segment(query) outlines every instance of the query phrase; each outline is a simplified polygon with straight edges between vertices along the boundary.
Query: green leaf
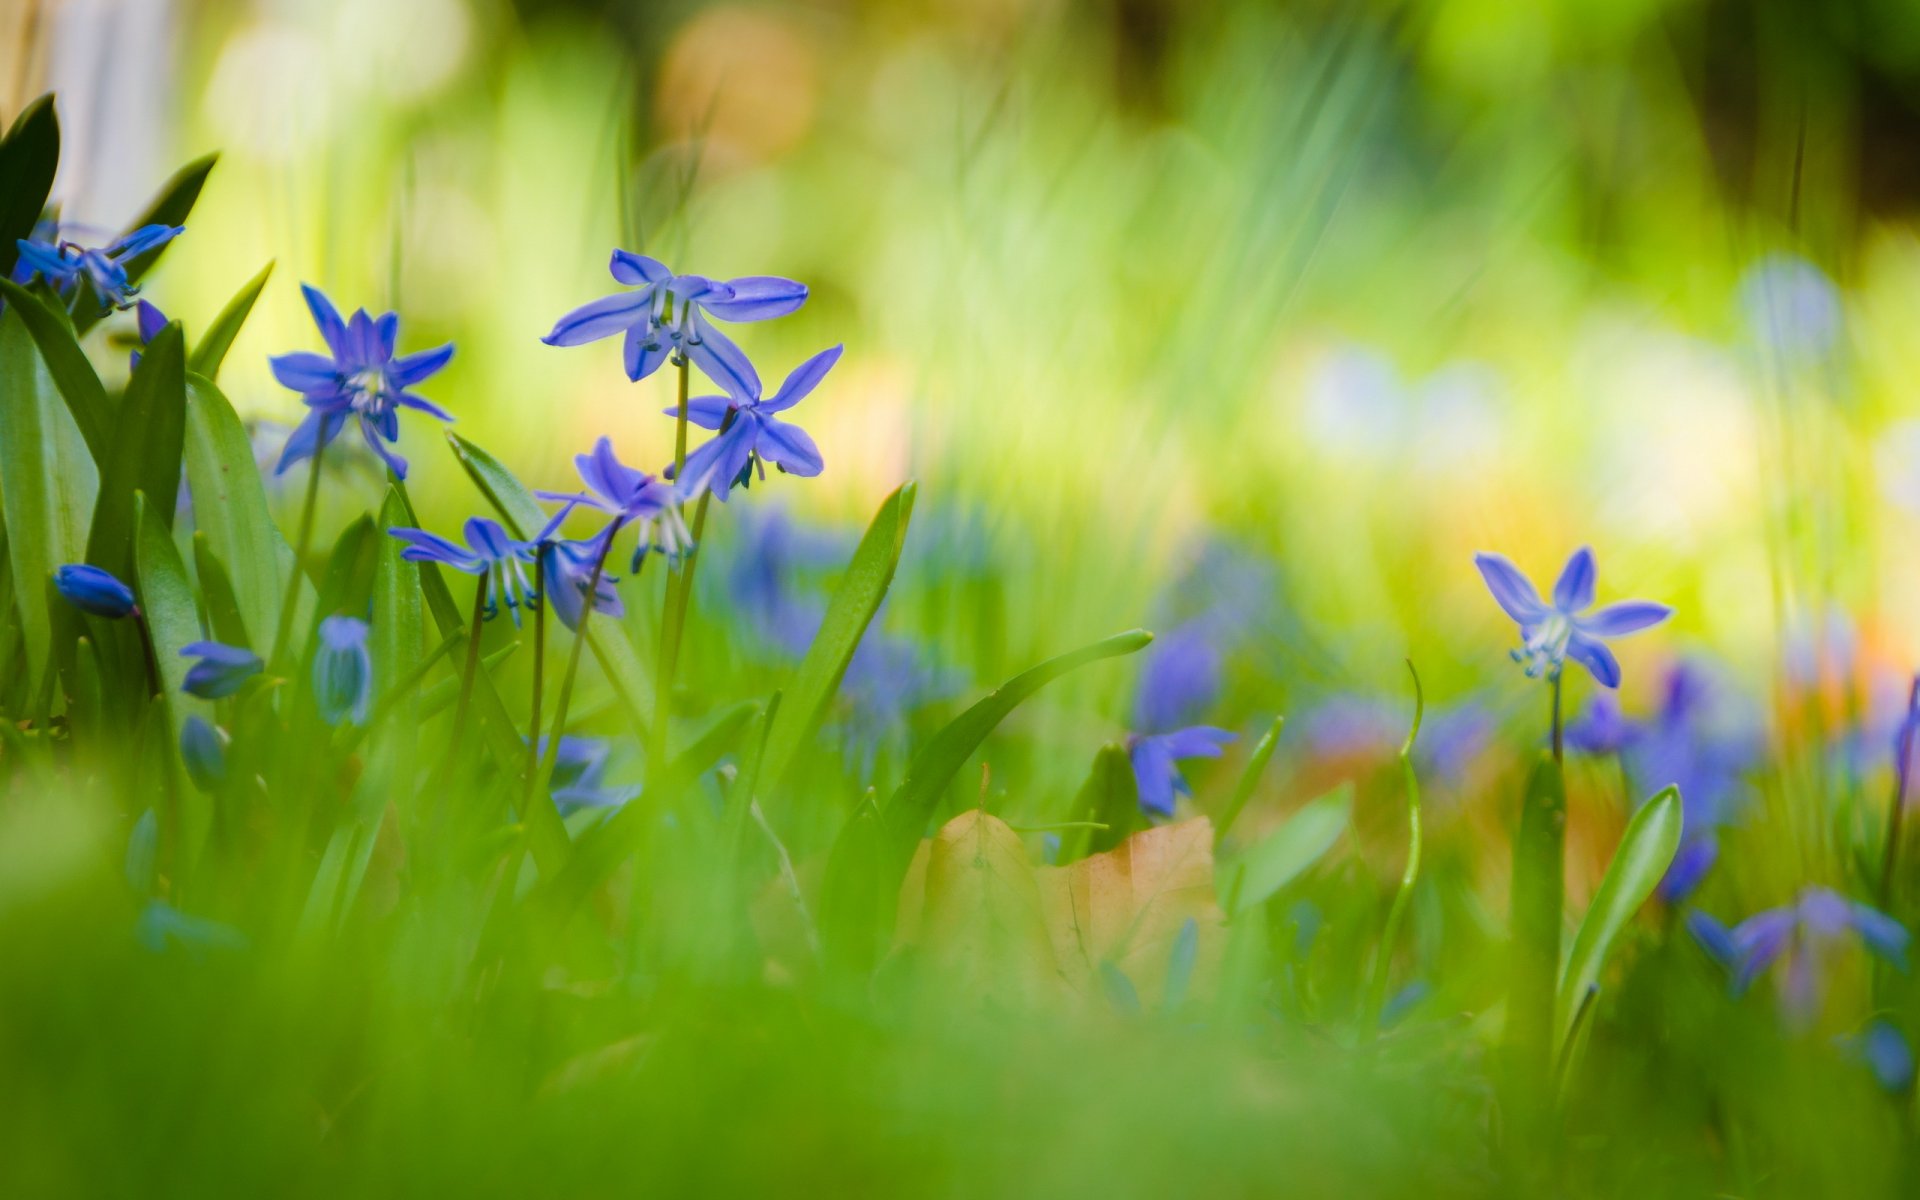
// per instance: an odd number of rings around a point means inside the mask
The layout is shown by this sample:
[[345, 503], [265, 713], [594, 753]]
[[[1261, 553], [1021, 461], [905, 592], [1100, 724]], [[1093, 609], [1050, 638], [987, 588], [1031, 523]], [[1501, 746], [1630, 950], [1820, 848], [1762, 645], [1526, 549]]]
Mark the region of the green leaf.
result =
[[0, 293], [8, 307], [17, 310], [81, 432], [96, 463], [104, 463], [109, 452], [113, 407], [95, 370], [78, 343], [64, 313], [50, 308], [38, 294], [0, 277]]
[[1216, 843], [1224, 838], [1255, 791], [1260, 777], [1275, 751], [1285, 723], [1285, 716], [1277, 716], [1252, 751], [1227, 805], [1223, 811], [1215, 829]]
[[198, 581], [212, 636], [217, 641], [258, 651], [252, 644], [240, 614], [228, 572], [212, 552], [204, 532], [196, 531], [193, 537], [194, 571]]
[[1353, 801], [1353, 785], [1345, 781], [1331, 791], [1307, 803], [1270, 834], [1224, 862], [1215, 875], [1224, 907], [1231, 918], [1262, 904], [1320, 859], [1336, 842], [1349, 825]]
[[152, 340], [134, 372], [116, 419], [109, 454], [101, 470], [99, 495], [88, 540], [87, 561], [110, 571], [125, 571], [129, 562], [134, 532], [134, 493], [143, 492], [155, 499], [155, 514], [170, 528], [180, 480], [185, 421], [184, 344], [178, 322], [170, 324]]
[[769, 786], [777, 786], [818, 727], [871, 620], [890, 587], [906, 537], [917, 487], [909, 481], [886, 498], [862, 538], [791, 684], [783, 690], [785, 697], [769, 735], [762, 776]]
[[211, 381], [216, 379], [223, 360], [245, 322], [274, 269], [275, 263], [270, 260], [228, 303], [216, 317], [194, 349], [189, 362], [189, 370]]
[[1097, 751], [1088, 776], [1078, 792], [1070, 810], [1069, 821], [1107, 825], [1103, 831], [1084, 825], [1063, 832], [1056, 863], [1063, 866], [1098, 852], [1109, 850], [1129, 835], [1148, 826], [1138, 802], [1138, 791], [1127, 748], [1118, 742], [1107, 744]]
[[248, 635], [247, 644], [268, 659], [292, 555], [274, 522], [247, 431], [221, 391], [204, 376], [188, 374], [185, 465], [197, 529], [206, 536], [211, 554], [226, 568], [241, 618]]
[[[531, 492], [487, 450], [449, 430], [446, 438], [455, 455], [484, 498], [492, 506], [511, 535], [524, 541], [543, 529], [549, 518]], [[637, 736], [646, 739], [651, 727], [648, 693], [649, 681], [630, 640], [622, 629], [604, 622], [587, 622], [587, 643], [612, 687]]]
[[57, 169], [60, 151], [60, 133], [51, 92], [40, 97], [23, 109], [0, 142], [0, 278], [9, 277], [17, 259], [17, 240], [29, 237], [46, 206]]
[[[185, 225], [203, 187], [207, 176], [217, 161], [217, 155], [209, 154], [193, 161], [181, 169], [165, 183], [146, 209], [127, 226], [128, 232], [153, 224], [176, 226]], [[77, 335], [85, 335], [104, 315], [91, 288], [83, 285], [74, 308], [74, 324]], [[128, 280], [137, 284], [152, 268], [172, 243], [168, 242], [129, 260], [125, 263]]]
[[[363, 513], [343, 530], [331, 552], [319, 590], [317, 612], [322, 617], [341, 613], [359, 615], [365, 612], [371, 600], [379, 559], [387, 544], [398, 546], [398, 540], [377, 532], [373, 515]], [[383, 505], [383, 514], [390, 507]]]
[[1516, 1084], [1535, 1098], [1543, 1096], [1550, 1069], [1559, 968], [1564, 886], [1565, 793], [1561, 767], [1550, 752], [1543, 751], [1527, 782], [1519, 826], [1513, 844], [1513, 870], [1510, 896], [1512, 951], [1506, 1037], [1518, 1076]]
[[894, 792], [881, 813], [892, 851], [902, 872], [950, 780], [983, 741], [1014, 708], [1051, 681], [1095, 661], [1136, 652], [1152, 642], [1152, 633], [1133, 629], [1048, 660], [1010, 680], [949, 723], [912, 757], [906, 778]]
[[7, 546], [36, 696], [47, 667], [53, 630], [48, 601], [52, 572], [60, 565], [84, 560], [88, 524], [98, 488], [97, 469], [68, 406], [64, 403], [17, 310], [10, 307], [0, 317], [0, 497], [9, 534]]
[[198, 604], [184, 564], [173, 539], [144, 493], [134, 494], [137, 533], [133, 553], [136, 594], [152, 636], [157, 663], [177, 731], [185, 715], [178, 710], [195, 702], [181, 690], [191, 663], [180, 655], [181, 648], [203, 637]]
[[1621, 931], [1655, 889], [1670, 866], [1679, 845], [1682, 828], [1682, 803], [1677, 787], [1667, 787], [1642, 806], [1629, 823], [1575, 937], [1558, 992], [1555, 1023], [1557, 1041], [1563, 1042], [1569, 1033], [1580, 1001], [1597, 981], [1606, 959]]

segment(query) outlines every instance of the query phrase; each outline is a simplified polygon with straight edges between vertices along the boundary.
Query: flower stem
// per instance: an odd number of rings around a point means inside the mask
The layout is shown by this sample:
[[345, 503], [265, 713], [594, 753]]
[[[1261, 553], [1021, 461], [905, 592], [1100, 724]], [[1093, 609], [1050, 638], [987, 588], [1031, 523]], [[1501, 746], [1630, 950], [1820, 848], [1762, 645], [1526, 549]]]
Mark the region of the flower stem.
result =
[[1551, 745], [1554, 761], [1558, 764], [1563, 762], [1562, 709], [1562, 684], [1564, 673], [1556, 673], [1552, 681], [1551, 704]]
[[[664, 765], [671, 706], [671, 689], [679, 638], [678, 620], [684, 613], [685, 602], [681, 586], [683, 572], [691, 573], [694, 549], [689, 549], [685, 564], [670, 562], [664, 592], [659, 646], [656, 662], [654, 730], [649, 749], [649, 766]], [[678, 372], [674, 472], [676, 486], [680, 483], [685, 464], [688, 434], [688, 401], [690, 366], [685, 354], [678, 354], [675, 360]], [[705, 498], [704, 493], [692, 535], [696, 548], [700, 536], [699, 527], [704, 524]]]
[[545, 636], [545, 616], [547, 608], [546, 581], [547, 558], [552, 552], [552, 545], [542, 542], [536, 553], [536, 592], [534, 612], [534, 658], [528, 741], [528, 756], [523, 804], [523, 813], [531, 804], [539, 769]]
[[1386, 1003], [1393, 949], [1420, 872], [1423, 840], [1420, 792], [1412, 754], [1424, 713], [1424, 693], [1417, 673], [1410, 659], [1407, 663], [1415, 693], [1415, 712], [1409, 731], [1398, 756], [1407, 797], [1409, 825], [1409, 842], [1407, 858], [1400, 884], [1388, 913], [1376, 962], [1369, 1014], [1369, 1034], [1378, 1034], [1380, 1017]]
[[1888, 819], [1878, 897], [1880, 908], [1887, 909], [1892, 899], [1894, 880], [1901, 841], [1904, 833], [1904, 817], [1914, 739], [1913, 714], [1920, 706], [1920, 676], [1916, 676], [1910, 691], [1908, 716], [1896, 742], [1896, 752], [1899, 756], [1895, 773], [1895, 787]]
[[468, 648], [447, 756], [449, 770], [456, 761], [463, 736], [480, 657], [481, 630], [485, 615], [485, 604], [489, 580], [484, 571], [478, 578], [468, 637]]
[[310, 462], [310, 472], [295, 544], [292, 565], [276, 629], [271, 655], [276, 667], [284, 666], [288, 660], [291, 648], [288, 644], [296, 612], [304, 561], [309, 552], [326, 443], [322, 441], [316, 448]]
[[616, 517], [606, 532], [586, 589], [586, 598], [557, 697], [555, 715], [547, 741], [547, 746], [529, 789], [529, 803], [541, 794], [554, 769], [561, 739], [564, 735], [571, 698], [583, 649], [586, 643], [590, 619], [593, 615], [600, 582], [615, 539], [622, 524], [622, 518]]

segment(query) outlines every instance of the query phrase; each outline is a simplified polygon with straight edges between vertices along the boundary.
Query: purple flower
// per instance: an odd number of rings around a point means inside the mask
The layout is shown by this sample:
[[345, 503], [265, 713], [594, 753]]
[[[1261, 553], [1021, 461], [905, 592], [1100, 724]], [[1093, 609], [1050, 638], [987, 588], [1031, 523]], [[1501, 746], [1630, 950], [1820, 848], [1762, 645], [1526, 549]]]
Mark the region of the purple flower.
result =
[[198, 641], [184, 646], [180, 652], [181, 656], [199, 659], [189, 670], [183, 683], [183, 690], [202, 699], [218, 699], [234, 694], [252, 677], [263, 670], [262, 660], [249, 650], [212, 641]]
[[[689, 454], [680, 478], [691, 482], [692, 492], [704, 486], [724, 503], [732, 486], [746, 483], [758, 461], [773, 462], [782, 472], [809, 478], [819, 474], [825, 464], [814, 442], [804, 430], [772, 416], [794, 406], [814, 390], [839, 359], [843, 347], [836, 346], [811, 357], [795, 369], [772, 397], [762, 400], [758, 380], [743, 388], [728, 387], [732, 396], [700, 396], [688, 402], [688, 421], [720, 434]], [[678, 409], [667, 409], [667, 415], [676, 415]]]
[[586, 606], [586, 599], [596, 566], [601, 564], [601, 573], [594, 589], [594, 612], [617, 618], [624, 616], [624, 606], [615, 589], [617, 578], [605, 572], [601, 559], [602, 551], [613, 530], [612, 526], [594, 538], [575, 540], [549, 539], [544, 544], [542, 591], [550, 600], [553, 612], [569, 630], [577, 630]]
[[1225, 745], [1237, 739], [1235, 733], [1212, 726], [1195, 726], [1163, 734], [1145, 736], [1134, 733], [1127, 738], [1127, 746], [1142, 810], [1162, 816], [1173, 815], [1176, 795], [1190, 795], [1190, 788], [1177, 766], [1177, 760], [1198, 757], [1218, 758], [1223, 754]]
[[1552, 603], [1544, 602], [1530, 581], [1505, 557], [1491, 553], [1477, 553], [1474, 560], [1496, 602], [1519, 625], [1524, 645], [1511, 653], [1515, 661], [1524, 663], [1527, 676], [1557, 679], [1567, 657], [1581, 663], [1603, 687], [1617, 687], [1620, 681], [1619, 664], [1602, 640], [1642, 630], [1665, 620], [1673, 611], [1666, 605], [1643, 601], [1619, 602], [1588, 614], [1594, 599], [1597, 571], [1592, 550], [1583, 546], [1570, 557], [1554, 587]]
[[1818, 1010], [1823, 991], [1822, 975], [1827, 957], [1842, 945], [1853, 940], [1904, 971], [1909, 934], [1897, 920], [1866, 904], [1851, 901], [1827, 888], [1809, 885], [1789, 904], [1755, 914], [1729, 931], [1702, 913], [1689, 914], [1688, 926], [1702, 946], [1729, 970], [1736, 995], [1745, 991], [1758, 976], [1783, 959], [1788, 964], [1782, 992], [1788, 1016], [1797, 1022], [1809, 1021]]
[[160, 246], [184, 232], [184, 227], [153, 224], [137, 229], [101, 248], [88, 248], [70, 241], [17, 239], [17, 244], [21, 266], [42, 277], [65, 297], [82, 281], [88, 281], [103, 307], [130, 308], [140, 289], [127, 277], [126, 262]]
[[389, 534], [409, 544], [400, 554], [408, 561], [436, 563], [470, 575], [487, 577], [488, 588], [484, 609], [485, 620], [497, 616], [503, 602], [517, 627], [520, 622], [520, 606], [537, 604], [538, 598], [524, 568], [534, 560], [534, 544], [512, 539], [496, 521], [478, 516], [465, 522], [466, 547], [426, 531], [413, 528], [389, 528]]
[[580, 345], [624, 332], [624, 362], [629, 379], [637, 381], [653, 373], [675, 353], [690, 359], [715, 381], [734, 394], [759, 394], [759, 378], [744, 353], [710, 323], [709, 317], [744, 323], [783, 316], [797, 310], [808, 297], [807, 287], [792, 280], [769, 276], [752, 276], [720, 281], [696, 275], [676, 275], [656, 259], [615, 249], [608, 269], [616, 280], [636, 290], [610, 295], [564, 315], [542, 341], [555, 346]]
[[1162, 732], [1191, 722], [1212, 705], [1221, 691], [1222, 658], [1203, 622], [1194, 621], [1179, 627], [1157, 641], [1149, 650], [1135, 699], [1134, 726], [1143, 731]]
[[575, 506], [583, 505], [612, 515], [615, 519], [602, 536], [611, 537], [622, 526], [633, 525], [639, 534], [630, 570], [638, 573], [646, 553], [652, 548], [673, 559], [691, 548], [692, 539], [680, 512], [681, 495], [664, 479], [625, 465], [617, 457], [608, 438], [601, 437], [590, 454], [576, 455], [575, 464], [588, 491], [580, 493], [536, 492], [540, 498], [560, 502], [564, 505], [534, 541], [546, 541]]
[[317, 289], [305, 284], [301, 289], [331, 356], [300, 351], [270, 359], [272, 370], [279, 383], [300, 394], [310, 411], [288, 439], [276, 469], [277, 475], [331, 442], [351, 418], [356, 418], [365, 441], [401, 480], [407, 475], [407, 461], [386, 447], [399, 437], [398, 408], [414, 408], [446, 422], [454, 419], [441, 408], [409, 390], [444, 368], [454, 353], [452, 344], [395, 358], [398, 316], [390, 312], [374, 319], [365, 309], [356, 310], [350, 321], [343, 321], [333, 304]]

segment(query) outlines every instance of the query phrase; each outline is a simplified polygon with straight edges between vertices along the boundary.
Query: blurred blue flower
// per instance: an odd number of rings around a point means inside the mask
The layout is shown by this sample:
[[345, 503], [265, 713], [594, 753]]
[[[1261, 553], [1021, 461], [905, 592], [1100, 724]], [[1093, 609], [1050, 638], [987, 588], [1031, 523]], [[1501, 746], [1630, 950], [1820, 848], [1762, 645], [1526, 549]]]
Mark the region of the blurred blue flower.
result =
[[1602, 640], [1642, 630], [1665, 620], [1673, 611], [1666, 605], [1642, 601], [1625, 601], [1588, 613], [1594, 599], [1597, 570], [1591, 549], [1583, 546], [1570, 557], [1554, 587], [1552, 603], [1545, 603], [1529, 580], [1505, 556], [1479, 552], [1474, 560], [1496, 602], [1519, 625], [1524, 645], [1511, 653], [1515, 661], [1524, 663], [1527, 676], [1556, 679], [1568, 657], [1582, 664], [1603, 687], [1617, 687], [1621, 676], [1618, 662]]
[[1839, 291], [1826, 274], [1808, 260], [1791, 254], [1770, 254], [1757, 261], [1744, 273], [1738, 285], [1739, 304], [1753, 342], [1788, 361], [1819, 358], [1833, 348], [1841, 332], [1843, 316]]
[[1164, 732], [1193, 722], [1217, 701], [1221, 688], [1222, 658], [1205, 623], [1195, 619], [1161, 637], [1149, 648], [1135, 697], [1133, 722], [1136, 729], [1147, 733]]
[[182, 758], [190, 779], [200, 791], [210, 793], [215, 791], [225, 782], [227, 734], [197, 715], [191, 715], [184, 723], [180, 739]]
[[772, 397], [762, 400], [757, 379], [750, 389], [731, 390], [731, 396], [699, 396], [688, 402], [688, 421], [719, 434], [689, 454], [680, 476], [694, 493], [704, 487], [724, 503], [733, 485], [746, 483], [759, 461], [772, 462], [785, 473], [806, 477], [818, 475], [825, 464], [815, 444], [805, 431], [770, 415], [792, 407], [814, 390], [839, 359], [843, 348], [837, 345], [806, 360], [791, 373]]
[[202, 699], [218, 699], [234, 694], [252, 677], [263, 670], [262, 660], [250, 650], [204, 639], [188, 644], [181, 649], [180, 656], [199, 659], [189, 670], [183, 684], [183, 690]]
[[1128, 735], [1127, 746], [1142, 810], [1162, 816], [1173, 815], [1176, 795], [1191, 795], [1189, 786], [1177, 766], [1177, 760], [1198, 757], [1218, 758], [1223, 754], [1225, 745], [1236, 740], [1238, 735], [1226, 730], [1209, 726], [1195, 726], [1163, 734], [1144, 736], [1137, 734]]
[[1823, 992], [1824, 959], [1839, 946], [1854, 940], [1903, 971], [1910, 934], [1897, 920], [1866, 904], [1852, 901], [1822, 886], [1807, 886], [1790, 904], [1756, 913], [1729, 931], [1705, 913], [1690, 913], [1686, 923], [1698, 942], [1730, 972], [1734, 993], [1743, 993], [1759, 975], [1784, 958], [1788, 966], [1783, 984], [1783, 1003], [1788, 1016], [1799, 1023], [1810, 1019], [1818, 1010]]
[[[616, 618], [624, 616], [624, 605], [616, 591], [617, 577], [606, 572], [601, 561], [602, 551], [614, 531], [611, 526], [593, 538], [576, 540], [550, 539], [544, 543], [542, 591], [550, 602], [554, 613], [569, 630], [577, 630], [585, 608], [589, 587], [593, 588], [595, 612]], [[596, 565], [601, 568], [596, 586], [594, 576]]]
[[612, 514], [614, 521], [601, 536], [612, 537], [621, 526], [634, 526], [638, 534], [630, 571], [638, 573], [648, 550], [657, 550], [671, 560], [691, 549], [692, 539], [680, 510], [681, 494], [662, 478], [628, 466], [619, 460], [606, 436], [599, 438], [590, 454], [576, 455], [576, 467], [588, 491], [576, 493], [538, 491], [535, 495], [564, 505], [534, 540], [547, 540], [577, 505]]
[[445, 367], [455, 351], [452, 344], [395, 358], [398, 316], [390, 312], [374, 319], [364, 308], [355, 311], [350, 321], [343, 321], [335, 307], [316, 287], [301, 286], [310, 311], [331, 355], [300, 351], [270, 359], [273, 375], [282, 385], [300, 394], [310, 411], [288, 439], [276, 469], [276, 475], [330, 443], [353, 417], [368, 445], [401, 480], [407, 476], [407, 460], [388, 449], [399, 437], [398, 408], [414, 408], [446, 422], [454, 419], [443, 409], [409, 390]]
[[54, 575], [56, 589], [69, 603], [92, 615], [115, 619], [126, 617], [135, 611], [135, 598], [131, 589], [107, 570], [87, 564], [67, 564], [58, 568]]
[[327, 724], [336, 726], [346, 721], [361, 725], [367, 720], [372, 697], [373, 671], [367, 641], [370, 630], [367, 622], [354, 617], [337, 615], [326, 618], [319, 627], [319, 644], [314, 657], [312, 680], [319, 713]]
[[191, 956], [198, 959], [208, 952], [236, 952], [248, 948], [248, 939], [232, 926], [182, 913], [165, 902], [155, 899], [145, 904], [136, 925], [136, 937], [143, 947], [153, 953], [160, 953], [175, 945]]
[[1625, 717], [1615, 696], [1611, 693], [1599, 693], [1594, 695], [1580, 715], [1565, 725], [1564, 736], [1566, 744], [1577, 751], [1597, 756], [1620, 753], [1638, 733], [1637, 725]]
[[797, 310], [809, 296], [806, 286], [780, 277], [753, 276], [721, 281], [695, 275], [676, 275], [656, 259], [616, 249], [608, 267], [615, 280], [636, 289], [605, 297], [565, 314], [543, 340], [549, 345], [574, 346], [625, 333], [624, 362], [629, 379], [637, 381], [653, 373], [676, 351], [692, 361], [717, 383], [736, 395], [758, 395], [760, 380], [744, 353], [712, 325], [708, 317], [737, 322], [751, 322], [782, 316]]
[[1891, 1095], [1903, 1095], [1911, 1089], [1915, 1079], [1915, 1059], [1907, 1040], [1894, 1024], [1883, 1018], [1875, 1018], [1860, 1034], [1842, 1040], [1843, 1047], [1867, 1066], [1882, 1089]]
[[88, 248], [76, 243], [51, 237], [47, 240], [17, 239], [20, 266], [42, 277], [67, 298], [80, 281], [86, 280], [103, 306], [124, 309], [131, 306], [140, 289], [127, 277], [126, 262], [162, 245], [184, 232], [184, 227], [153, 224], [135, 230], [101, 248]]
[[466, 546], [417, 528], [389, 528], [389, 534], [408, 544], [400, 556], [409, 561], [441, 564], [470, 575], [487, 577], [488, 587], [483, 611], [485, 620], [497, 616], [503, 602], [517, 628], [520, 622], [520, 607], [536, 605], [539, 598], [525, 571], [534, 558], [534, 544], [512, 539], [498, 523], [486, 517], [469, 518], [464, 527]]
[[[637, 788], [610, 788], [603, 781], [611, 749], [603, 739], [562, 736], [558, 743], [550, 786], [552, 800], [563, 816], [585, 809], [606, 809], [620, 807], [639, 793]], [[540, 754], [546, 755], [550, 739], [544, 736], [540, 739]]]

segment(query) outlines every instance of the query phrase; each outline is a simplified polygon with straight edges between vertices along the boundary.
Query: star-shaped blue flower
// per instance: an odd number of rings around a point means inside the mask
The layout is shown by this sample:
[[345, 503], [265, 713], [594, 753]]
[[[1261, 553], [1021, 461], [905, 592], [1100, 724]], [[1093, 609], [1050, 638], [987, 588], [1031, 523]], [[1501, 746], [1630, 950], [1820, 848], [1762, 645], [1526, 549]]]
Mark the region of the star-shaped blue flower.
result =
[[82, 279], [88, 280], [102, 305], [122, 309], [132, 306], [140, 290], [129, 278], [126, 268], [128, 261], [167, 242], [184, 232], [184, 227], [153, 224], [138, 228], [104, 247], [90, 248], [65, 240], [17, 239], [20, 269], [43, 277], [64, 296], [68, 296]]
[[550, 598], [553, 612], [569, 630], [577, 630], [586, 607], [586, 600], [590, 585], [594, 585], [594, 571], [597, 564], [602, 565], [597, 585], [593, 587], [593, 611], [616, 618], [624, 616], [624, 606], [615, 589], [617, 578], [605, 571], [601, 559], [606, 540], [614, 532], [611, 527], [594, 537], [576, 540], [553, 539], [544, 543], [543, 594]]
[[623, 526], [634, 526], [639, 532], [630, 570], [638, 573], [646, 553], [653, 548], [672, 559], [686, 552], [693, 542], [680, 511], [681, 494], [667, 480], [621, 463], [606, 436], [597, 441], [591, 453], [576, 455], [576, 467], [587, 490], [576, 494], [541, 490], [535, 494], [543, 499], [561, 502], [563, 506], [534, 541], [546, 541], [576, 506], [584, 506], [613, 515], [614, 520], [600, 536], [610, 536]]
[[[757, 379], [752, 389], [727, 396], [700, 396], [688, 402], [688, 421], [720, 434], [689, 454], [680, 476], [694, 492], [704, 485], [723, 503], [734, 484], [746, 482], [758, 459], [773, 463], [783, 472], [804, 477], [818, 476], [825, 464], [814, 442], [805, 431], [771, 415], [791, 408], [814, 390], [840, 358], [843, 347], [836, 346], [811, 357], [793, 371], [773, 396], [761, 399]], [[667, 415], [677, 415], [677, 409], [667, 409]]]
[[288, 439], [276, 469], [276, 475], [333, 441], [349, 418], [356, 418], [366, 442], [402, 480], [407, 475], [407, 461], [386, 447], [399, 439], [398, 408], [408, 406], [450, 423], [452, 416], [431, 402], [408, 390], [444, 368], [455, 350], [452, 344], [395, 358], [398, 316], [390, 312], [374, 319], [365, 309], [356, 310], [350, 321], [343, 321], [334, 305], [319, 290], [304, 284], [301, 291], [332, 356], [301, 351], [270, 359], [274, 376], [282, 385], [300, 393], [310, 412]]
[[563, 316], [543, 341], [556, 346], [578, 345], [625, 333], [624, 360], [628, 377], [635, 382], [653, 373], [676, 352], [690, 359], [716, 382], [733, 392], [758, 394], [760, 380], [745, 354], [711, 324], [709, 317], [739, 323], [777, 318], [797, 310], [807, 300], [808, 288], [793, 280], [770, 276], [751, 276], [722, 281], [696, 275], [677, 275], [656, 259], [622, 250], [613, 251], [609, 269], [616, 281], [634, 288], [587, 304]]
[[408, 561], [436, 563], [470, 575], [488, 577], [488, 594], [483, 611], [486, 620], [495, 617], [504, 603], [517, 627], [520, 622], [520, 607], [537, 604], [537, 594], [528, 578], [526, 567], [534, 561], [534, 544], [513, 539], [495, 520], [476, 516], [465, 523], [466, 547], [418, 528], [389, 528], [389, 534], [409, 544], [400, 554]]
[[1603, 687], [1617, 687], [1621, 679], [1618, 661], [1602, 640], [1639, 631], [1665, 620], [1673, 612], [1669, 606], [1645, 601], [1625, 601], [1588, 613], [1594, 601], [1597, 570], [1591, 549], [1583, 546], [1570, 557], [1555, 585], [1551, 603], [1543, 601], [1532, 583], [1503, 555], [1479, 552], [1474, 560], [1496, 602], [1520, 627], [1523, 645], [1511, 653], [1515, 661], [1522, 662], [1529, 676], [1557, 679], [1567, 657], [1581, 663]]

